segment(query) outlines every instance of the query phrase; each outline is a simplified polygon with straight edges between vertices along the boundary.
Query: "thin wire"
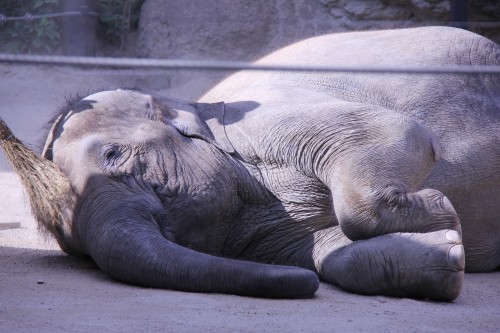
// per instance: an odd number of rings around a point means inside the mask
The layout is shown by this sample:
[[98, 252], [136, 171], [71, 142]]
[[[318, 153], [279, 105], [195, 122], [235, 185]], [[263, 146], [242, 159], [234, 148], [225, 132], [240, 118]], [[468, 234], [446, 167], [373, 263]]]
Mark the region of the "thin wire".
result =
[[26, 13], [24, 16], [10, 17], [4, 15], [0, 13], [0, 23], [10, 21], [25, 20], [29, 21], [37, 19], [48, 18], [54, 18], [72, 16], [81, 16], [85, 15], [98, 16], [98, 13], [94, 12], [70, 11], [66, 11], [68, 12], [64, 12], [45, 14], [40, 14], [34, 15], [30, 13]]
[[62, 56], [0, 54], [0, 62], [18, 63], [63, 65], [102, 67], [129, 68], [184, 69], [199, 70], [210, 70], [233, 71], [241, 70], [264, 71], [309, 72], [339, 72], [362, 73], [383, 73], [406, 74], [500, 74], [500, 66], [496, 65], [481, 66], [459, 65], [421, 66], [312, 66], [298, 64], [294, 65], [287, 65], [265, 64], [230, 61], [217, 61], [166, 59], [120, 58], [98, 57]]

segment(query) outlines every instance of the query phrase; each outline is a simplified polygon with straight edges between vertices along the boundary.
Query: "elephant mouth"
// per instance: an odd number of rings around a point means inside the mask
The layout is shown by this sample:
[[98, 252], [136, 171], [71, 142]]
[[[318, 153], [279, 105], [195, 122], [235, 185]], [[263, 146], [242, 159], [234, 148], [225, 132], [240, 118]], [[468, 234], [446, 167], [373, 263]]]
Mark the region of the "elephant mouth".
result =
[[152, 185], [152, 189], [153, 191], [160, 200], [163, 203], [169, 199], [173, 199], [176, 195], [175, 191], [174, 191], [167, 186], [163, 184], [157, 183]]

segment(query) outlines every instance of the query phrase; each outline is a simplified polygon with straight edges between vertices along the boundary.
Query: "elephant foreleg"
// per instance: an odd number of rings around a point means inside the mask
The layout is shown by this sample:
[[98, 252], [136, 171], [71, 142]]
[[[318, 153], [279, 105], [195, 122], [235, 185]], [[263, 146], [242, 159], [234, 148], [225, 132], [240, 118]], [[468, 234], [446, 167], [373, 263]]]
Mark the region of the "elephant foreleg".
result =
[[318, 249], [318, 269], [321, 279], [339, 286], [349, 291], [362, 294], [375, 295], [375, 294], [400, 297], [425, 298], [444, 301], [450, 301], [459, 296], [463, 284], [465, 259], [463, 246], [458, 232], [451, 230], [441, 230], [436, 232], [424, 233], [398, 233], [385, 235], [366, 240], [356, 241], [344, 246], [332, 249], [328, 252]]

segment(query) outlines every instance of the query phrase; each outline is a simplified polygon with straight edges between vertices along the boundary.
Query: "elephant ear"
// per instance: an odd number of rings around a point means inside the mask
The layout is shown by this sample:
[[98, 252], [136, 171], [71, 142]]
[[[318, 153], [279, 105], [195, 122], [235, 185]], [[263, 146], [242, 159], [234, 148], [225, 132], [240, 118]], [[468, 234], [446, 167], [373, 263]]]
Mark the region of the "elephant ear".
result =
[[226, 134], [223, 121], [225, 112], [224, 103], [193, 103], [189, 104], [181, 103], [170, 104], [167, 108], [162, 108], [162, 113], [164, 120], [172, 125], [182, 134], [186, 136], [201, 139], [210, 143], [229, 154], [234, 153], [234, 149]]

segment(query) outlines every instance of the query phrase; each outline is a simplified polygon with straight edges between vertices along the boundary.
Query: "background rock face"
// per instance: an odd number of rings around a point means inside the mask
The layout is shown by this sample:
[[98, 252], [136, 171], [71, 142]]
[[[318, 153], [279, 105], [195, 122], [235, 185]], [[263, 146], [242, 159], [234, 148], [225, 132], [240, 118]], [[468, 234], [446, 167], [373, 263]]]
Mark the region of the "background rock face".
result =
[[144, 3], [141, 13], [138, 48], [138, 55], [148, 57], [186, 58], [193, 59], [248, 60], [260, 55], [274, 45], [280, 45], [294, 39], [328, 30], [331, 17], [325, 7], [316, 1], [256, 0], [167, 0], [163, 1], [149, 0]]
[[334, 17], [344, 19], [352, 22], [353, 26], [364, 23], [358, 21], [371, 20], [383, 20], [396, 21], [400, 20], [421, 21], [441, 21], [445, 22], [448, 18], [450, 10], [450, 1], [416, 0], [377, 0], [367, 1], [357, 0], [353, 1], [345, 0], [320, 0], [321, 3], [330, 8], [330, 12]]
[[[308, 37], [329, 32], [448, 24], [450, 20], [451, 0], [297, 0], [293, 1], [281, 0], [146, 0], [142, 7], [137, 52], [141, 57], [156, 57], [231, 60], [249, 60], [294, 41]], [[487, 21], [499, 23], [500, 17], [500, 2], [488, 0], [470, 1], [469, 21]], [[482, 24], [471, 23], [470, 28], [493, 39], [500, 39], [500, 26], [487, 28]]]
[[[251, 61], [273, 50], [297, 40], [317, 34], [340, 30], [340, 25], [332, 30], [332, 18], [327, 9], [317, 1], [261, 0], [146, 0], [142, 7], [137, 40], [137, 56], [142, 57], [190, 59]], [[178, 94], [174, 97], [189, 98], [198, 97], [216, 82], [227, 76], [228, 72], [202, 71], [170, 71], [165, 88], [169, 94]]]
[[[202, 3], [198, 0], [186, 0], [182, 1], [146, 1], [142, 8], [140, 45], [139, 54], [144, 56], [159, 57], [200, 59], [212, 58], [217, 59], [246, 58], [248, 52], [256, 42], [263, 43], [269, 43], [271, 18], [275, 15], [274, 10], [261, 1], [243, 0], [226, 1], [208, 0]], [[255, 17], [259, 17], [257, 25]]]
[[[391, 28], [428, 25], [446, 25], [451, 21], [450, 13], [453, 1], [447, 0], [370, 0], [366, 1], [358, 0], [351, 1], [347, 0], [318, 0], [327, 8], [334, 19], [341, 21], [344, 28], [351, 30], [381, 28]], [[469, 29], [486, 36], [500, 43], [500, 2], [491, 0], [469, 0]]]
[[[132, 56], [162, 58], [250, 61], [290, 43], [309, 37], [325, 33], [358, 30], [383, 29], [429, 25], [448, 25], [450, 21], [451, 0], [249, 0], [146, 0], [142, 6], [136, 45], [133, 49]], [[168, 75], [166, 89], [179, 92], [180, 96], [199, 96], [204, 91], [229, 73], [223, 72], [178, 71]], [[500, 1], [482, 0], [469, 1], [469, 21], [496, 22], [497, 26], [470, 23], [469, 28], [499, 42], [500, 38]]]

